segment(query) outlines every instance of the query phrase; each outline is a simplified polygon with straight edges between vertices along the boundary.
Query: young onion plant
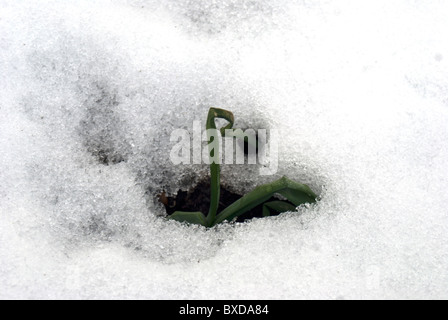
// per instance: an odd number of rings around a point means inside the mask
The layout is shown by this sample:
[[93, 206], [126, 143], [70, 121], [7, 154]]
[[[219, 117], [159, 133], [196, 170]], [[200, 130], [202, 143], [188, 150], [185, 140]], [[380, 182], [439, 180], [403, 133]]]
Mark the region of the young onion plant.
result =
[[[211, 130], [217, 130], [215, 122], [215, 119], [219, 118], [227, 120], [228, 124], [220, 129], [221, 136], [226, 136], [226, 129], [232, 129], [234, 122], [234, 116], [232, 112], [226, 110], [215, 108], [210, 108], [207, 119], [206, 126], [209, 144], [210, 171], [211, 179], [211, 198], [209, 210], [206, 216], [203, 212], [191, 212], [177, 211], [168, 217], [174, 220], [211, 227], [224, 221], [230, 221], [256, 207], [262, 204], [262, 216], [270, 216], [271, 212], [275, 211], [279, 213], [290, 211], [295, 211], [297, 206], [306, 203], [312, 203], [316, 201], [317, 196], [307, 185], [301, 184], [291, 180], [284, 176], [273, 182], [259, 186], [218, 213], [218, 208], [220, 196], [220, 165], [215, 160], [215, 150], [219, 150], [219, 148], [212, 148], [211, 143], [216, 136], [211, 134]], [[274, 201], [269, 201], [274, 194], [279, 194], [286, 198], [289, 202], [280, 200]], [[230, 132], [241, 132], [241, 130], [227, 130], [227, 138]], [[242, 137], [237, 134], [231, 135], [237, 139]], [[220, 142], [216, 140], [215, 145]]]

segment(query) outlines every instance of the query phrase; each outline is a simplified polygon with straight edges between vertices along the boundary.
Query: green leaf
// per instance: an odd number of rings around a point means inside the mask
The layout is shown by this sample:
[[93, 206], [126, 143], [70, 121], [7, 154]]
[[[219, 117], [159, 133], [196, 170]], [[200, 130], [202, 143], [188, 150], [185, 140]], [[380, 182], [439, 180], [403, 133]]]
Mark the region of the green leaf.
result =
[[232, 219], [245, 213], [258, 205], [268, 201], [270, 197], [276, 193], [283, 195], [290, 201], [297, 206], [303, 203], [311, 203], [315, 202], [317, 197], [311, 189], [307, 185], [301, 184], [284, 177], [283, 177], [273, 182], [259, 186], [241, 198], [237, 200], [218, 214], [214, 223], [215, 224], [219, 223], [225, 220], [231, 221]]
[[201, 225], [206, 226], [206, 219], [202, 212], [190, 212], [176, 211], [171, 215], [167, 218], [181, 222], [186, 222], [192, 224], [197, 224]]
[[295, 211], [296, 209], [297, 208], [293, 205], [284, 201], [270, 201], [272, 202], [268, 202], [264, 203], [263, 208], [263, 216], [269, 216], [270, 214], [270, 209], [274, 210], [280, 213], [286, 212], [289, 211]]

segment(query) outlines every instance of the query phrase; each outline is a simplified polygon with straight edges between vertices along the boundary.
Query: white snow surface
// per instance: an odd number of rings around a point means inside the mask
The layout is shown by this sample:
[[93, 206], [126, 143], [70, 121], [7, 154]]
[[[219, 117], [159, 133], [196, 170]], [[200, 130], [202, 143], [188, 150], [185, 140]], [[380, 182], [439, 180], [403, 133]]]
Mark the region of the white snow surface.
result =
[[[321, 1], [227, 0], [32, 1], [0, 0], [0, 299], [448, 299], [448, 1], [384, 0]], [[169, 162], [170, 134], [174, 128], [191, 128], [193, 120], [204, 121], [210, 106], [231, 110], [241, 126], [280, 129], [279, 170], [276, 176], [259, 176], [257, 166], [223, 165], [223, 181], [236, 191], [244, 192], [283, 175], [308, 185], [320, 195], [318, 203], [282, 215], [235, 224], [227, 223], [212, 229], [189, 226], [164, 219], [162, 207], [154, 201], [157, 192], [189, 187], [208, 174], [207, 165], [175, 166]]]

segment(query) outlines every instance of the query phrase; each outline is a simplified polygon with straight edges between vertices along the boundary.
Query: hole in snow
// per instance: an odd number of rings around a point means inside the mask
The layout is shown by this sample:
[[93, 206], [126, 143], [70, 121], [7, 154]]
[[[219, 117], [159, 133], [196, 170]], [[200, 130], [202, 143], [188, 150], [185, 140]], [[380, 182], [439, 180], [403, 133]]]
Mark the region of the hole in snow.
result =
[[[210, 201], [210, 181], [207, 179], [202, 179], [196, 186], [191, 188], [187, 192], [179, 189], [176, 195], [168, 195], [164, 192], [158, 195], [159, 200], [164, 206], [167, 214], [170, 215], [177, 211], [181, 211], [192, 212], [199, 211], [207, 214], [209, 209]], [[220, 212], [239, 199], [243, 197], [243, 195], [233, 192], [226, 185], [221, 185], [219, 206], [217, 211]], [[263, 205], [262, 203], [237, 218], [235, 222], [243, 222], [249, 219], [263, 217], [262, 213]], [[266, 201], [284, 200], [274, 196]], [[275, 216], [281, 213], [275, 211], [271, 211], [271, 216]], [[287, 203], [293, 204], [286, 200]]]

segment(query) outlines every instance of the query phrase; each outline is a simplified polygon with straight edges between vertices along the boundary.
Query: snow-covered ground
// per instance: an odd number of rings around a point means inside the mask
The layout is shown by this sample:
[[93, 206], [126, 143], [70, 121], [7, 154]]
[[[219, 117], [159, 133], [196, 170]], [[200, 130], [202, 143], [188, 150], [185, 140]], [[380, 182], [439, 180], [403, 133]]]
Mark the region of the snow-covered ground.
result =
[[[30, 1], [0, 0], [0, 298], [164, 298], [277, 299], [318, 298], [339, 299], [448, 298], [448, 1], [389, 1], [164, 0]], [[194, 120], [204, 120], [209, 106], [231, 109], [240, 125], [280, 129], [279, 170], [277, 176], [258, 176], [254, 166], [224, 166], [222, 179], [235, 190], [245, 191], [283, 174], [311, 186], [322, 198], [316, 205], [283, 215], [235, 225], [227, 224], [208, 230], [164, 220], [162, 208], [153, 202], [156, 192], [190, 186], [207, 173], [207, 165], [174, 166], [169, 162], [170, 132], [178, 128], [190, 129]]]

